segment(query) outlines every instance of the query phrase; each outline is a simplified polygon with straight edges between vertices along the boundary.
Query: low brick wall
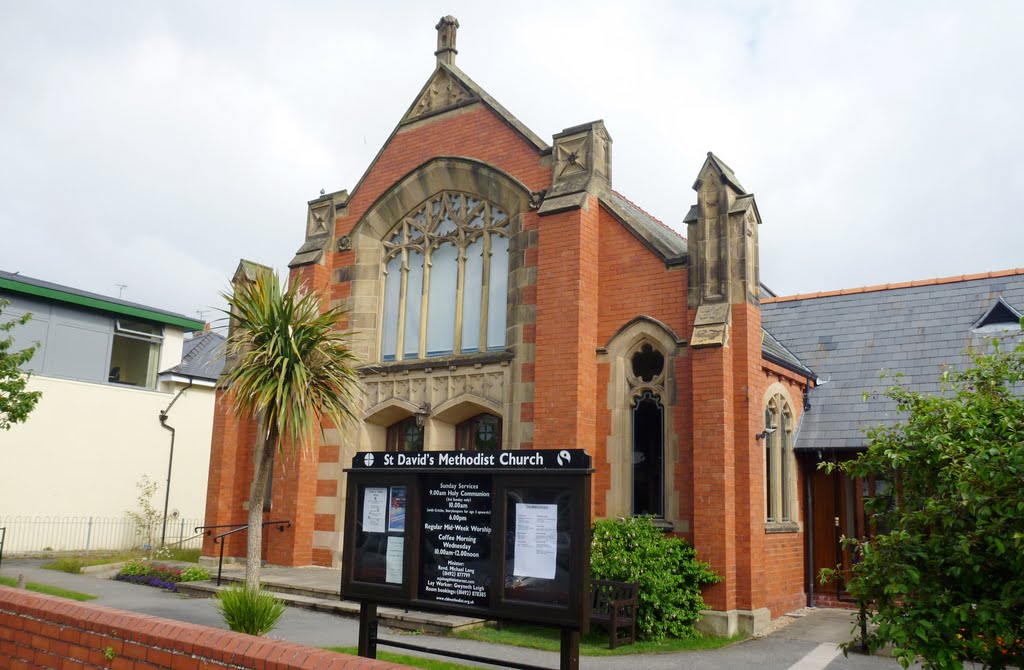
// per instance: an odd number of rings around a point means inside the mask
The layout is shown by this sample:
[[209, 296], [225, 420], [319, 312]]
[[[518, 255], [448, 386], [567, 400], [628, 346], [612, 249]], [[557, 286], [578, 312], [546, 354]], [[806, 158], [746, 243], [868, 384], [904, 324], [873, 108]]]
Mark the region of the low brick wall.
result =
[[0, 586], [0, 667], [15, 670], [30, 668], [74, 669], [107, 668], [114, 670], [213, 670], [222, 668], [272, 670], [381, 670], [406, 668], [396, 664], [344, 655], [319, 649], [98, 606]]

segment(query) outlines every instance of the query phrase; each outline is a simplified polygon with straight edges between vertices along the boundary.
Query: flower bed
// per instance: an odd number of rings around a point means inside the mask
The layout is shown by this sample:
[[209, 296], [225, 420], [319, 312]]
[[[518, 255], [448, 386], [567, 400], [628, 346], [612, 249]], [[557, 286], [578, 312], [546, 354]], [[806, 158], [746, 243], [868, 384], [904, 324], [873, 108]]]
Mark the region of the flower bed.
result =
[[132, 560], [125, 563], [120, 570], [114, 577], [115, 580], [162, 588], [174, 592], [178, 589], [177, 584], [181, 582], [198, 581], [209, 579], [209, 572], [201, 566], [191, 566], [183, 570], [161, 564], [155, 564], [147, 560]]
[[123, 575], [119, 573], [114, 578], [115, 580], [151, 586], [168, 590], [173, 592], [177, 592], [177, 582], [164, 580], [155, 576], [133, 575]]

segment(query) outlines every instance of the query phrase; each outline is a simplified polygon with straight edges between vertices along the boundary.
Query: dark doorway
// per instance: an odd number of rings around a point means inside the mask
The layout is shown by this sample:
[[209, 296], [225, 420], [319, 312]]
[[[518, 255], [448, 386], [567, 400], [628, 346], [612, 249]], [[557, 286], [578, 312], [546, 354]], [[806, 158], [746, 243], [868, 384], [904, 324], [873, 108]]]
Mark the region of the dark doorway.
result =
[[652, 515], [659, 518], [664, 518], [663, 492], [664, 412], [660, 397], [650, 391], [645, 391], [634, 400], [632, 411], [633, 437], [632, 459], [633, 465], [633, 515]]

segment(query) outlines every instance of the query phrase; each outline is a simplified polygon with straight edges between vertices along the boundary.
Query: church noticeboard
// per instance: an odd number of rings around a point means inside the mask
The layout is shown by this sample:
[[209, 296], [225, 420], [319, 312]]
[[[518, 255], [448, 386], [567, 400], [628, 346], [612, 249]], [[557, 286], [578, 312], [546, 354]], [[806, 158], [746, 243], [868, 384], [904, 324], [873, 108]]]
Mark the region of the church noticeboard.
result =
[[581, 450], [522, 450], [498, 452], [366, 452], [355, 455], [348, 476], [342, 587], [345, 598], [471, 616], [530, 621], [585, 629], [588, 603], [590, 522], [590, 458]]
[[423, 600], [483, 607], [488, 607], [488, 563], [490, 554], [492, 505], [490, 480], [486, 477], [467, 475], [460, 477], [433, 475], [424, 477], [423, 508], [423, 522], [421, 534], [421, 557], [422, 567], [419, 577], [418, 597]]

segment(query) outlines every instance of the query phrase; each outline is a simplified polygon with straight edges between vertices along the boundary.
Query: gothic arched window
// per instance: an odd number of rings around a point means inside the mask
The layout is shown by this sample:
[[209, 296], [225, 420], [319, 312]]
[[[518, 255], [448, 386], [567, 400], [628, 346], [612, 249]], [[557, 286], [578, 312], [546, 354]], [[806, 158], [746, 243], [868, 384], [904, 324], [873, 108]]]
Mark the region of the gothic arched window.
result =
[[501, 450], [502, 421], [500, 417], [484, 413], [471, 418], [459, 424], [456, 428], [456, 448], [460, 450], [492, 452]]
[[664, 428], [665, 410], [662, 399], [665, 392], [665, 355], [649, 343], [644, 341], [633, 353], [629, 360], [627, 379], [631, 388], [632, 465], [633, 515], [652, 515], [662, 519], [665, 515], [664, 495], [665, 432]]
[[776, 395], [768, 401], [765, 411], [765, 466], [766, 522], [789, 522], [793, 520], [795, 489], [795, 471], [792, 445], [794, 425], [792, 411], [783, 395]]
[[387, 430], [386, 451], [418, 451], [424, 449], [424, 428], [413, 415], [390, 425]]
[[507, 213], [487, 201], [466, 193], [444, 191], [435, 195], [401, 219], [384, 240], [384, 301], [381, 334], [381, 357], [383, 361], [406, 360], [504, 349], [508, 276], [509, 220]]

